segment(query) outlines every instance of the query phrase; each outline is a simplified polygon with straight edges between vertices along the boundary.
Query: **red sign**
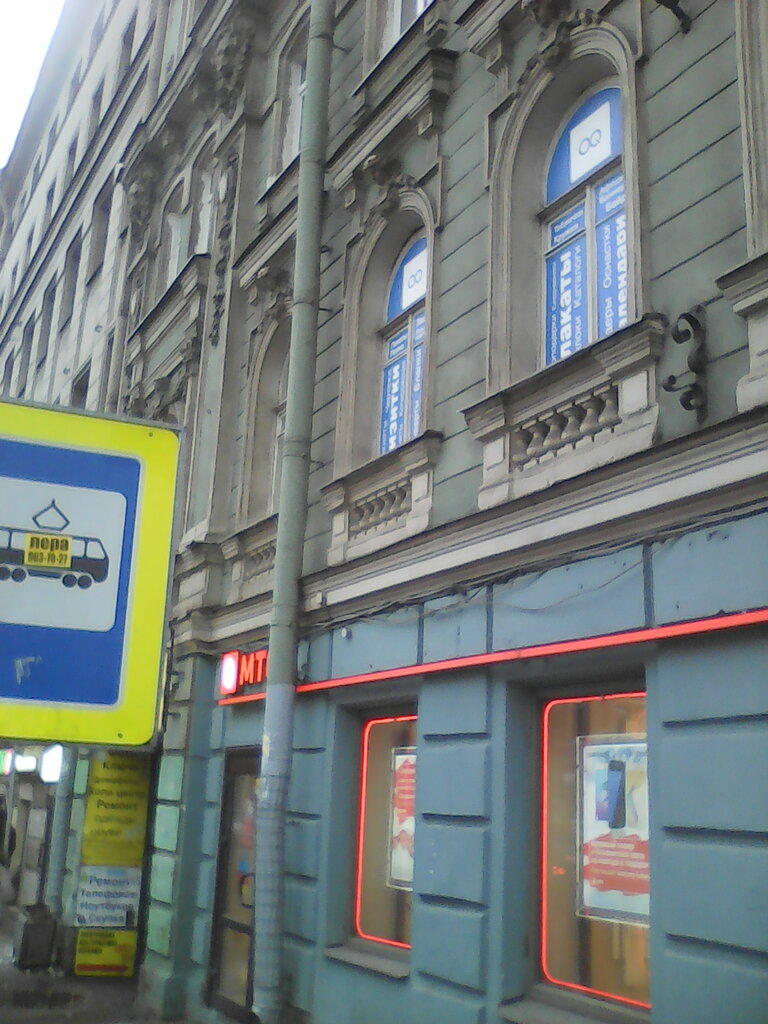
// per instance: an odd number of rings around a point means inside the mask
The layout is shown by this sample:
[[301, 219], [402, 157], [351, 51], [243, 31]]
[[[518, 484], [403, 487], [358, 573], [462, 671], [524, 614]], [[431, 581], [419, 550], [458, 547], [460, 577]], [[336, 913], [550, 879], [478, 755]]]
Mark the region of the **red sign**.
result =
[[266, 680], [267, 671], [268, 653], [266, 649], [249, 652], [230, 651], [224, 654], [221, 659], [219, 675], [219, 695], [220, 701], [227, 701], [244, 697], [250, 689], [257, 687], [262, 688]]
[[582, 847], [583, 861], [583, 877], [592, 886], [600, 892], [617, 891], [625, 895], [649, 894], [649, 867], [648, 842], [636, 835], [614, 837], [607, 834], [584, 843]]

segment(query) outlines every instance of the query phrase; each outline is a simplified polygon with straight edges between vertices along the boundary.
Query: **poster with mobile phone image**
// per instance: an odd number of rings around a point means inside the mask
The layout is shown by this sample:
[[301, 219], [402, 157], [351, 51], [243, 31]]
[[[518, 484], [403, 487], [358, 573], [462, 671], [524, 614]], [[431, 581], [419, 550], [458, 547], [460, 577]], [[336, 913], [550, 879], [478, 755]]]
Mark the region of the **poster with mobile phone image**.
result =
[[649, 908], [648, 811], [647, 751], [646, 737], [630, 735], [603, 736], [578, 736], [578, 872], [577, 913], [581, 916], [609, 921], [647, 924]]

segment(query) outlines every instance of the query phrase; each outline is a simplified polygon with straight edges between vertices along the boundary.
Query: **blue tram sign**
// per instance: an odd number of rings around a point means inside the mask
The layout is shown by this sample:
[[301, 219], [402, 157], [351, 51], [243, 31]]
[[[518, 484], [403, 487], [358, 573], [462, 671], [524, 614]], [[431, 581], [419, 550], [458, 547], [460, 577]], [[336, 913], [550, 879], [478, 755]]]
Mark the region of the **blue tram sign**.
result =
[[154, 733], [165, 613], [178, 442], [175, 432], [152, 425], [107, 420], [75, 413], [0, 402], [0, 736], [15, 739], [38, 739], [110, 745], [146, 743]]

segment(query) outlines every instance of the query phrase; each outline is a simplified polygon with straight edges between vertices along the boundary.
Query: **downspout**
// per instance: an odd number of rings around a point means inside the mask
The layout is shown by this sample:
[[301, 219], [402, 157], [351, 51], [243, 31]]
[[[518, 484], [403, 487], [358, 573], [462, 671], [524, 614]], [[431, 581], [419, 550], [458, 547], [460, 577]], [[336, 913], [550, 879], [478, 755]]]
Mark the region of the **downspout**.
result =
[[264, 1024], [277, 1024], [282, 1006], [283, 920], [285, 861], [285, 819], [292, 758], [294, 696], [297, 674], [301, 577], [307, 512], [317, 339], [324, 180], [335, 0], [311, 0], [309, 23], [306, 82], [302, 115], [291, 334], [286, 405], [286, 425], [279, 501], [262, 752], [261, 776], [256, 813], [253, 980], [253, 1010]]

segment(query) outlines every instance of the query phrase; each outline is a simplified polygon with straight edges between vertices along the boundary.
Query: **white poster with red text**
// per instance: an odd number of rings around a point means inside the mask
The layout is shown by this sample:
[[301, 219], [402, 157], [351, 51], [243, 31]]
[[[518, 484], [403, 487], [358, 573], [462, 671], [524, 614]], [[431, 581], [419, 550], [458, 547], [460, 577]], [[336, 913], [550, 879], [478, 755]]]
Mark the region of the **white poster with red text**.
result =
[[647, 924], [649, 915], [649, 839], [647, 745], [645, 737], [619, 736], [579, 737], [579, 806], [578, 915], [591, 918], [624, 923]]
[[390, 830], [390, 845], [388, 861], [388, 885], [395, 888], [410, 891], [413, 885], [415, 810], [416, 754], [415, 747], [396, 747], [392, 753], [392, 772]]

